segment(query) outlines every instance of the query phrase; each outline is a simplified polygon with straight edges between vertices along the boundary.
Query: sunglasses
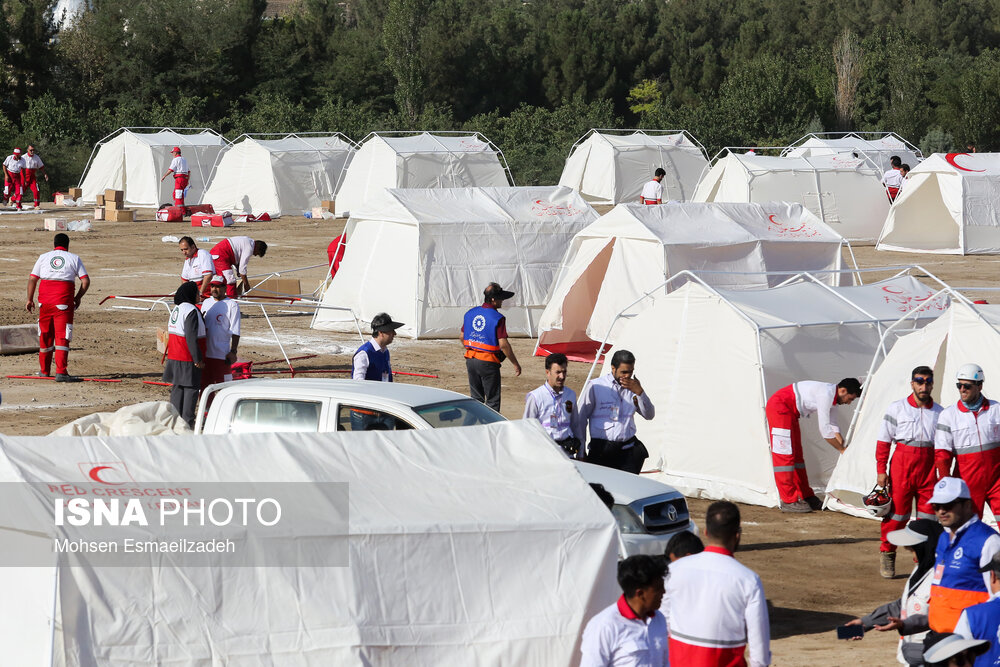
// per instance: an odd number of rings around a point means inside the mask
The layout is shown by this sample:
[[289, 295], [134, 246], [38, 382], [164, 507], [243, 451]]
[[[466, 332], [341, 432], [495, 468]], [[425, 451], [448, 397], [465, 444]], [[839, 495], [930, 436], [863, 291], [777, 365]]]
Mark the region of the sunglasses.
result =
[[957, 382], [955, 388], [969, 390], [978, 385], [971, 383], [967, 383]]
[[920, 385], [928, 385], [934, 383], [933, 377], [928, 377], [914, 376], [911, 381], [915, 384]]
[[947, 503], [932, 503], [932, 507], [935, 511], [940, 510], [949, 511], [961, 500], [957, 499]]

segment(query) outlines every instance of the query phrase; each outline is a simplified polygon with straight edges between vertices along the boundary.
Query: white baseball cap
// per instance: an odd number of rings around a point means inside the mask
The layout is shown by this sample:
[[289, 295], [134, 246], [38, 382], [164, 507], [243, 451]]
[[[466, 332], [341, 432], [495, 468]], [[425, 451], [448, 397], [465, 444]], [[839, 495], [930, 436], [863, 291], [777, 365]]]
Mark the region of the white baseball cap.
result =
[[977, 655], [983, 653], [989, 646], [989, 640], [984, 640], [966, 639], [962, 636], [958, 634], [948, 634], [924, 652], [923, 656], [925, 663], [936, 663], [943, 662], [968, 649], [981, 648], [984, 650], [977, 651]]
[[930, 504], [937, 504], [942, 505], [947, 504], [959, 499], [971, 499], [971, 495], [968, 487], [962, 479], [955, 477], [944, 477], [935, 484], [933, 494], [929, 501]]

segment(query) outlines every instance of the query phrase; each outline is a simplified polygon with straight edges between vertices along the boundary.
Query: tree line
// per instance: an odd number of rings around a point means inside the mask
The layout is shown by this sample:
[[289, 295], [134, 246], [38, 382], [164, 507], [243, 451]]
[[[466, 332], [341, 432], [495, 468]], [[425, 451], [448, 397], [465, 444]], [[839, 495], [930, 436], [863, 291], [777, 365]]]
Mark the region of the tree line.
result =
[[54, 16], [55, 0], [0, 0], [4, 21], [0, 21], [0, 148], [33, 141], [46, 159], [59, 187], [76, 184], [94, 142], [121, 126], [211, 126], [232, 139], [244, 132], [341, 131], [357, 141], [374, 129], [479, 130], [504, 150], [517, 184], [555, 183], [570, 145], [590, 127], [637, 127], [690, 130], [712, 153], [727, 145], [785, 145], [808, 131], [894, 130], [928, 153], [973, 143], [980, 151], [1000, 148], [1000, 0], [590, 0], [298, 0], [279, 17], [261, 0], [90, 0], [86, 10], [59, 26], [64, 17]]

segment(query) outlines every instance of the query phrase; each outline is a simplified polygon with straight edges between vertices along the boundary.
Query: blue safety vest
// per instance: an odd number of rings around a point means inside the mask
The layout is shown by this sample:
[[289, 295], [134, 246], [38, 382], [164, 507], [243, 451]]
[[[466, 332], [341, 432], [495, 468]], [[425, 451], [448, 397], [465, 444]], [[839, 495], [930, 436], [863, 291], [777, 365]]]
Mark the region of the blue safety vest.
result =
[[463, 332], [463, 344], [466, 349], [465, 357], [478, 359], [495, 363], [500, 363], [500, 351], [496, 328], [504, 317], [497, 309], [480, 306], [471, 309], [464, 315]]
[[359, 347], [354, 356], [365, 352], [368, 359], [368, 366], [364, 380], [382, 381], [384, 373], [387, 375], [388, 381], [393, 381], [388, 348], [376, 351], [370, 340]]
[[977, 658], [974, 664], [977, 667], [1000, 665], [1000, 598], [996, 598], [990, 601], [967, 608], [965, 612], [973, 638], [990, 640], [991, 644], [988, 651]]

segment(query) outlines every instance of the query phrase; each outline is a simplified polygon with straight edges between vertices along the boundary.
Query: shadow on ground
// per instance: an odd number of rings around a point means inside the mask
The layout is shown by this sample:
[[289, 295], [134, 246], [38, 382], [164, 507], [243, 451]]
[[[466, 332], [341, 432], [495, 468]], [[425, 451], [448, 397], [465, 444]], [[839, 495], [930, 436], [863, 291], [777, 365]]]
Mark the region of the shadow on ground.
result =
[[790, 637], [827, 632], [831, 632], [831, 638], [835, 638], [833, 632], [837, 626], [842, 625], [856, 617], [842, 613], [797, 609], [771, 606], [769, 601], [769, 612], [771, 632], [771, 639], [775, 640]]
[[739, 548], [740, 552], [762, 551], [766, 550], [790, 548], [819, 546], [845, 544], [850, 544], [868, 542], [879, 542], [881, 538], [875, 537], [867, 537], [863, 538], [834, 538], [777, 542], [769, 542], [750, 544], [741, 544]]

